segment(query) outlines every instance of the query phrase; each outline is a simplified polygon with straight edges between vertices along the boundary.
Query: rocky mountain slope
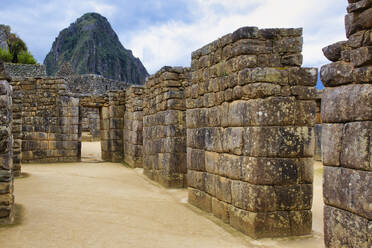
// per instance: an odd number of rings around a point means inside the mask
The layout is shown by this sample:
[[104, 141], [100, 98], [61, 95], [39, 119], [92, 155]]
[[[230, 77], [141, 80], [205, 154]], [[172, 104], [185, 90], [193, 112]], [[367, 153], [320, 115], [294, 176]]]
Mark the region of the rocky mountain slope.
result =
[[140, 60], [132, 55], [132, 51], [124, 48], [107, 19], [99, 14], [95, 13], [87, 13], [78, 19], [67, 28], [61, 31], [54, 42], [51, 50], [44, 61], [48, 75], [55, 75], [61, 65], [66, 62], [70, 63], [75, 73], [82, 74], [96, 74], [101, 75], [107, 78], [126, 82], [134, 84], [143, 84], [148, 74], [145, 68]]

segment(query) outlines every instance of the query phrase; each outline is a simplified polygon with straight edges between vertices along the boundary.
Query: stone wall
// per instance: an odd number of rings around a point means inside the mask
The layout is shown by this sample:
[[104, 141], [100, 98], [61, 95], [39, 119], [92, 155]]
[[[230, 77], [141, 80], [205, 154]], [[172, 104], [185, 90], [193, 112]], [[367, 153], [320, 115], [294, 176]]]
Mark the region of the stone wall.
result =
[[99, 141], [100, 139], [100, 117], [99, 108], [93, 107], [82, 107], [81, 109], [82, 121], [81, 119], [82, 131], [82, 141]]
[[22, 112], [23, 92], [21, 89], [20, 82], [10, 82], [13, 89], [12, 102], [12, 113], [13, 117], [12, 126], [12, 132], [14, 141], [13, 146], [13, 172], [15, 178], [21, 175], [22, 148], [22, 141], [23, 137], [22, 128]]
[[[80, 160], [80, 148], [81, 144], [80, 140], [81, 131], [79, 128], [79, 99], [68, 95], [65, 93], [66, 83], [64, 79], [47, 77], [45, 78], [23, 78], [18, 81], [13, 77], [11, 84], [15, 86], [14, 91], [14, 95], [20, 97], [16, 97], [13, 109], [22, 112], [21, 116], [17, 112], [17, 118], [22, 117], [17, 127], [17, 132], [22, 125], [22, 137], [17, 137], [22, 139], [22, 153], [21, 157], [23, 162], [68, 162]], [[15, 129], [12, 133], [16, 133]]]
[[186, 131], [185, 120], [186, 114], [185, 110], [184, 87], [188, 80], [188, 69], [179, 67], [164, 67], [154, 75], [150, 76], [146, 81], [143, 124], [143, 147], [144, 171], [145, 175], [167, 187], [182, 187], [186, 186], [186, 175], [187, 171], [186, 164]]
[[100, 129], [101, 137], [101, 141], [102, 159], [106, 161], [119, 162], [123, 162], [123, 143], [124, 145], [123, 136], [124, 117], [125, 107], [125, 91], [118, 91], [114, 92], [108, 92], [108, 101], [101, 109], [101, 131]]
[[13, 142], [12, 133], [12, 99], [11, 97], [12, 93], [12, 89], [7, 80], [1, 80], [0, 83], [0, 150], [0, 224], [11, 224], [14, 219], [14, 197], [13, 195], [14, 187], [13, 170], [12, 172], [13, 163], [12, 146]]
[[317, 79], [317, 70], [312, 68], [300, 68], [302, 61], [302, 29], [259, 29], [255, 27], [244, 27], [215, 41], [192, 53], [192, 62], [191, 67], [192, 79], [186, 90], [187, 158], [189, 202], [205, 211], [210, 212], [235, 228], [254, 238], [274, 237], [310, 234], [312, 225], [312, 198], [314, 135], [313, 127], [315, 123], [316, 106], [315, 99], [317, 95], [315, 86]]
[[314, 160], [318, 161], [322, 161], [322, 148], [321, 144], [322, 130], [321, 110], [321, 101], [322, 91], [318, 91], [318, 96], [316, 99], [316, 123], [314, 127], [315, 139], [315, 143]]
[[324, 172], [324, 186], [323, 191], [325, 205], [324, 212], [324, 231], [325, 245], [330, 248], [343, 247], [354, 247], [363, 248], [372, 247], [372, 128], [372, 12], [371, 1], [363, 0], [349, 0], [348, 13], [345, 19], [347, 40], [333, 44], [323, 49], [324, 55], [334, 63], [324, 65], [321, 69], [322, 82], [326, 87], [322, 100], [322, 111], [323, 128], [322, 141]]
[[76, 93], [86, 95], [105, 95], [109, 91], [113, 91], [124, 90], [130, 85], [126, 82], [122, 82], [105, 78], [99, 75], [91, 74], [84, 75], [74, 75], [66, 76], [67, 86], [67, 90], [72, 93]]
[[8, 63], [4, 63], [5, 69], [8, 75], [12, 78], [16, 78], [35, 77], [33, 78], [40, 77], [45, 77], [46, 75], [46, 70], [44, 65], [34, 64], [22, 64]]
[[143, 141], [143, 106], [144, 86], [132, 86], [126, 89], [126, 107], [124, 119], [124, 129], [123, 133], [124, 139], [124, 162], [128, 164], [129, 166], [134, 168], [143, 167], [142, 151]]

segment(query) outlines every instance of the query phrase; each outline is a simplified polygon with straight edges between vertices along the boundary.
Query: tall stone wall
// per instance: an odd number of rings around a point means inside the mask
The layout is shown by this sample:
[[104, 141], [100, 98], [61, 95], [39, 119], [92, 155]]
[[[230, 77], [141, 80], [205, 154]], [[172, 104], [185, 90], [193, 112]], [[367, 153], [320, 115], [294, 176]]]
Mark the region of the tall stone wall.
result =
[[0, 224], [9, 224], [13, 222], [14, 218], [14, 198], [13, 194], [14, 188], [13, 169], [12, 171], [13, 164], [12, 143], [13, 145], [12, 130], [12, 89], [7, 80], [0, 80], [0, 149]]
[[186, 114], [185, 110], [184, 87], [188, 80], [189, 71], [185, 68], [175, 67], [164, 67], [154, 75], [150, 76], [146, 81], [143, 124], [143, 145], [144, 173], [150, 178], [158, 182], [167, 187], [182, 187], [186, 186], [186, 175], [187, 171], [186, 164], [186, 129], [185, 120]]
[[101, 131], [100, 129], [101, 137], [101, 141], [102, 159], [106, 161], [119, 162], [123, 162], [123, 143], [124, 145], [123, 136], [124, 117], [125, 107], [125, 91], [115, 91], [111, 92], [108, 92], [108, 100], [101, 109]]
[[144, 86], [132, 86], [126, 89], [126, 107], [124, 119], [124, 128], [123, 132], [124, 140], [124, 161], [130, 166], [134, 168], [142, 168], [143, 166], [142, 152], [143, 142], [143, 106]]
[[13, 172], [15, 178], [21, 175], [22, 148], [22, 141], [23, 137], [22, 128], [22, 112], [23, 92], [21, 89], [20, 82], [10, 82], [13, 89], [12, 102], [12, 113], [13, 117], [12, 126], [12, 132], [14, 141], [13, 144]]
[[317, 95], [315, 86], [317, 79], [317, 70], [312, 68], [300, 68], [302, 61], [302, 29], [259, 29], [255, 27], [244, 27], [207, 45], [193, 53], [191, 66], [192, 80], [186, 89], [187, 161], [189, 202], [205, 211], [210, 212], [235, 228], [254, 238], [273, 237], [310, 234], [312, 225], [312, 197], [314, 138], [313, 127], [315, 123], [316, 106], [315, 99]]
[[[64, 79], [54, 78], [25, 78], [17, 80], [13, 78], [11, 84], [15, 86], [13, 95], [17, 95], [14, 110], [22, 111], [21, 118], [14, 133], [22, 126], [22, 137], [16, 136], [22, 139], [22, 153], [21, 157], [23, 162], [71, 162], [80, 160], [81, 132], [79, 129], [79, 99], [68, 95], [65, 91], [66, 83]], [[18, 112], [16, 117], [20, 117]]]
[[322, 161], [322, 148], [321, 144], [322, 130], [321, 110], [321, 101], [322, 91], [318, 91], [318, 96], [316, 99], [316, 123], [314, 127], [315, 139], [315, 143], [314, 160], [318, 161]]
[[323, 191], [325, 205], [324, 210], [324, 229], [325, 245], [330, 248], [343, 247], [354, 247], [363, 248], [372, 247], [372, 114], [372, 8], [371, 1], [363, 0], [349, 0], [348, 13], [345, 19], [347, 40], [333, 44], [323, 49], [324, 55], [334, 63], [324, 65], [321, 69], [321, 75], [322, 81], [326, 88], [323, 94], [322, 103], [322, 115], [323, 125], [322, 144], [324, 171], [324, 186]]

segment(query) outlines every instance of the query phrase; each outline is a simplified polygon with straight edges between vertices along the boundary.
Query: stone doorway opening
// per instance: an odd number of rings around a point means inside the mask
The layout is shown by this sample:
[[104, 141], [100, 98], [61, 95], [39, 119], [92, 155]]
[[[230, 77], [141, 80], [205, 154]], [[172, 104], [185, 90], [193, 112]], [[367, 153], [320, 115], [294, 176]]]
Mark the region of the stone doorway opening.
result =
[[103, 161], [102, 158], [101, 132], [102, 124], [102, 108], [98, 107], [82, 106], [79, 111], [79, 115], [81, 130], [81, 162], [99, 162]]

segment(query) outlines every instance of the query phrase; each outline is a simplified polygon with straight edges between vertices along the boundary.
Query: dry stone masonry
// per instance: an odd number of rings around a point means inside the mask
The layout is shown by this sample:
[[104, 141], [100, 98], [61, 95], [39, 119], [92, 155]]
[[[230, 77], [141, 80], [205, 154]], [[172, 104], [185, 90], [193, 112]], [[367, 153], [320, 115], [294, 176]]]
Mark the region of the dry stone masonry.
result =
[[186, 127], [185, 123], [186, 113], [185, 109], [184, 86], [188, 82], [189, 71], [187, 68], [177, 67], [164, 67], [154, 75], [150, 76], [146, 81], [143, 124], [143, 139], [144, 173], [150, 178], [158, 182], [167, 187], [182, 187], [186, 186], [186, 175], [187, 171], [186, 164]]
[[119, 162], [123, 162], [123, 146], [124, 142], [123, 135], [124, 118], [125, 106], [125, 91], [109, 91], [108, 94], [108, 103], [103, 106], [101, 110], [101, 129], [100, 131], [101, 135], [101, 139], [102, 159], [106, 161]]
[[12, 89], [7, 80], [4, 80], [4, 76], [0, 74], [0, 144], [0, 224], [11, 224], [14, 219], [14, 198], [13, 193], [14, 189], [13, 168], [13, 161], [12, 146], [13, 142], [12, 133]]
[[37, 64], [24, 64], [8, 63], [4, 63], [4, 66], [7, 73], [11, 78], [20, 77], [20, 78], [31, 77], [45, 77], [46, 75], [46, 71], [45, 66]]
[[210, 212], [235, 228], [254, 238], [273, 237], [310, 234], [312, 225], [312, 195], [314, 140], [313, 128], [315, 121], [317, 92], [314, 87], [317, 79], [317, 70], [313, 68], [300, 68], [302, 61], [302, 29], [259, 29], [255, 27], [244, 27], [207, 45], [193, 53], [191, 69], [192, 79], [186, 89], [187, 160], [189, 195], [189, 202], [205, 211]]
[[143, 168], [143, 157], [142, 153], [143, 141], [143, 104], [144, 86], [132, 86], [126, 89], [126, 107], [124, 119], [124, 158], [124, 162], [128, 164], [130, 167], [137, 168]]
[[82, 137], [82, 141], [100, 141], [100, 119], [99, 108], [89, 107], [81, 107], [81, 113], [82, 121], [81, 119]]
[[372, 247], [372, 119], [372, 2], [367, 0], [349, 0], [348, 13], [345, 19], [347, 40], [333, 44], [323, 49], [324, 55], [333, 62], [322, 67], [321, 72], [322, 81], [326, 87], [322, 100], [322, 111], [323, 126], [322, 143], [324, 171], [324, 200], [325, 204], [324, 213], [324, 228], [325, 244], [327, 248], [348, 247], [368, 248]]

